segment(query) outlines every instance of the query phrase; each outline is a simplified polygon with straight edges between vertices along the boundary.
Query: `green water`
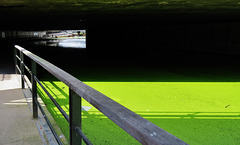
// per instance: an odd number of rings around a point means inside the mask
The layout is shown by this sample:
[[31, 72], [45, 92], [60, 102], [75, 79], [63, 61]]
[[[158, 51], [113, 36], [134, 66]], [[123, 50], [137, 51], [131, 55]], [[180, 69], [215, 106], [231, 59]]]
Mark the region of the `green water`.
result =
[[[85, 75], [86, 79], [83, 82], [123, 105], [143, 117], [184, 141], [192, 145], [225, 145], [227, 144], [236, 145], [240, 144], [240, 134], [239, 130], [240, 116], [240, 101], [238, 101], [240, 94], [240, 82], [236, 81], [237, 75], [229, 77], [226, 73], [218, 79], [216, 75], [212, 74], [195, 73], [195, 76], [190, 76], [191, 72], [183, 74], [177, 73], [171, 73], [162, 71], [146, 72], [140, 73], [138, 69], [135, 73], [130, 71], [124, 74], [117, 74], [112, 72], [95, 74], [91, 81], [87, 81], [89, 76]], [[139, 144], [136, 140], [131, 137], [108, 119], [96, 109], [83, 100], [83, 106], [88, 110], [82, 112], [83, 118], [83, 131], [94, 144], [132, 144]], [[58, 81], [43, 81], [44, 85], [55, 98], [67, 113], [69, 108], [68, 101], [68, 87]], [[68, 139], [68, 125], [57, 109], [50, 102], [50, 101], [43, 92], [41, 95], [46, 105], [65, 134]], [[209, 78], [202, 81], [196, 81], [200, 78]], [[107, 81], [103, 81], [105, 76]], [[43, 91], [39, 88], [39, 93]], [[229, 80], [236, 80], [234, 82]], [[179, 80], [174, 82], [173, 80]]]

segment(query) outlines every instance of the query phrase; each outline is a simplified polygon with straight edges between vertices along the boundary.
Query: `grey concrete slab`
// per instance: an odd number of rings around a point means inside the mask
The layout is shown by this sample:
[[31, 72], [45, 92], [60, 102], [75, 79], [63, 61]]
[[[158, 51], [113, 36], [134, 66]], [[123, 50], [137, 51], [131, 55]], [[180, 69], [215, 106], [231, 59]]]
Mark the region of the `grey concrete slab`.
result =
[[4, 90], [0, 91], [0, 144], [3, 145], [16, 145], [14, 144], [31, 145], [33, 144], [38, 145], [43, 144], [42, 139], [41, 139], [37, 128], [34, 120], [32, 117], [32, 113], [31, 113], [25, 98], [23, 94], [22, 89], [12, 89], [10, 90]]
[[[44, 111], [46, 116], [43, 115], [39, 108], [38, 109], [38, 119], [35, 119], [35, 122], [38, 129], [41, 137], [43, 141], [46, 145], [58, 145], [57, 141], [54, 136], [53, 133], [50, 128], [48, 124], [45, 119], [45, 117], [47, 117], [56, 132], [60, 138], [61, 142], [65, 145], [67, 145], [69, 144], [62, 132], [48, 110], [47, 109], [45, 105], [39, 96], [38, 97], [38, 101], [41, 105]], [[32, 112], [32, 95], [29, 89], [24, 89], [23, 92], [28, 103], [29, 107], [29, 108]]]
[[20, 80], [20, 75], [12, 74], [1, 73], [0, 76], [0, 91], [5, 90], [16, 89], [21, 87], [19, 82]]
[[[39, 111], [39, 115], [37, 119], [33, 119], [32, 114], [32, 99], [30, 89], [21, 89], [21, 76], [18, 74], [14, 74], [14, 69], [10, 68], [10, 65], [3, 63], [5, 65], [0, 65], [0, 145], [40, 145], [44, 144], [45, 145], [58, 145], [58, 144], [42, 113]], [[24, 87], [27, 87], [27, 83], [32, 84], [25, 75], [27, 82]], [[62, 140], [64, 144], [68, 144], [64, 138], [60, 140]], [[59, 134], [62, 135], [62, 131], [58, 131]], [[48, 112], [46, 108], [44, 113]], [[7, 67], [1, 68], [4, 66], [9, 66]], [[48, 117], [52, 117], [49, 114]], [[53, 118], [51, 122], [53, 124]], [[41, 102], [43, 101], [38, 100]]]

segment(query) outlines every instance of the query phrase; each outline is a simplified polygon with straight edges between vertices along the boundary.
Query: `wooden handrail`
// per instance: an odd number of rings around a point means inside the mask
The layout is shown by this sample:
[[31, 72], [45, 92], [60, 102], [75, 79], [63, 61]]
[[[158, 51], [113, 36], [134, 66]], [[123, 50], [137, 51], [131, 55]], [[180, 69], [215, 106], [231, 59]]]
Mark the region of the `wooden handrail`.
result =
[[63, 82], [72, 90], [78, 95], [85, 99], [88, 102], [100, 111], [120, 127], [129, 134], [137, 140], [142, 144], [147, 145], [184, 145], [188, 144], [181, 140], [164, 130], [147, 120], [118, 103], [101, 93], [89, 86], [85, 84], [76, 78], [54, 65], [23, 48], [17, 45], [14, 46], [23, 53], [45, 69], [61, 81]]

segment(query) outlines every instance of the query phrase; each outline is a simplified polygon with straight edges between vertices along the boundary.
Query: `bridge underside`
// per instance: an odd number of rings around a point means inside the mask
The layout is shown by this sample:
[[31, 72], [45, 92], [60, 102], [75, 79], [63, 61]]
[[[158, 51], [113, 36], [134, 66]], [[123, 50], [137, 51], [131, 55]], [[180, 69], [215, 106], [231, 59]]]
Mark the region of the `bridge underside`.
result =
[[[187, 4], [174, 4], [169, 2], [175, 0], [161, 1], [154, 0], [157, 4], [153, 3], [153, 0], [141, 0], [142, 2], [135, 3], [130, 0], [120, 0], [107, 3], [93, 2], [90, 0], [83, 0], [80, 2], [77, 0], [64, 0], [57, 2], [57, 0], [46, 1], [38, 0], [11, 0], [2, 0], [0, 3], [0, 51], [0, 71], [3, 67], [6, 72], [12, 71], [14, 67], [13, 58], [13, 43], [21, 43], [24, 48], [29, 49], [33, 46], [28, 45], [26, 39], [20, 42], [12, 39], [3, 38], [2, 32], [8, 31], [13, 34], [14, 31], [34, 31], [57, 30], [73, 30], [86, 29], [87, 34], [86, 38], [87, 45], [86, 54], [75, 50], [67, 51], [63, 49], [59, 50], [55, 48], [43, 47], [40, 49], [31, 49], [32, 52], [60, 67], [64, 70], [70, 70], [69, 67], [78, 65], [80, 67], [74, 69], [102, 68], [100, 70], [115, 68], [122, 65], [126, 66], [130, 68], [134, 65], [139, 65], [144, 69], [151, 67], [155, 69], [162, 69], [163, 65], [167, 70], [172, 69], [174, 73], [185, 72], [189, 70], [196, 72], [204, 67], [207, 73], [211, 73], [220, 72], [226, 68], [231, 68], [234, 73], [239, 71], [238, 66], [240, 51], [240, 26], [240, 5], [238, 1], [232, 0], [234, 4], [225, 5], [224, 0], [212, 0], [222, 2], [221, 4], [203, 5], [199, 6], [196, 0], [188, 0], [195, 3], [189, 4], [184, 1]], [[206, 69], [211, 68], [211, 70]]]
[[[11, 2], [5, 0], [0, 3], [0, 16], [1, 20], [0, 27], [0, 32], [5, 30], [16, 31], [20, 30], [25, 31], [63, 30], [72, 30], [87, 29], [87, 51], [90, 55], [102, 58], [109, 58], [118, 56], [120, 60], [126, 56], [138, 59], [147, 60], [154, 58], [165, 57], [167, 62], [176, 58], [173, 54], [181, 52], [191, 52], [198, 53], [200, 52], [215, 53], [227, 55], [240, 55], [239, 49], [240, 43], [238, 35], [240, 32], [239, 23], [240, 5], [236, 0], [228, 1], [220, 0], [211, 2], [190, 0], [187, 2], [181, 0], [177, 2], [173, 0], [163, 1], [141, 0], [132, 1], [128, 0], [94, 1], [85, 0], [81, 1], [76, 0], [66, 1], [68, 0], [58, 1], [40, 1], [42, 0], [30, 1], [24, 0], [20, 1], [14, 0]], [[179, 60], [183, 56], [179, 54]]]
[[191, 0], [187, 1], [183, 0], [176, 1], [174, 0], [163, 1], [147, 0], [137, 0], [133, 1], [129, 0], [102, 0], [98, 1], [86, 0], [78, 1], [80, 0], [64, 0], [60, 1], [56, 0], [47, 1], [37, 0], [32, 1], [26, 0], [10, 0], [12, 1], [5, 0], [0, 1], [0, 16], [1, 18], [0, 29], [28, 29], [32, 30], [47, 29], [62, 29], [80, 27], [78, 26], [88, 27], [92, 26], [101, 28], [101, 26], [111, 26], [116, 28], [123, 26], [135, 25], [142, 26], [151, 24], [152, 25], [165, 24], [184, 23], [182, 24], [191, 23], [220, 22], [233, 21], [239, 21], [240, 5], [237, 0], [215, 0], [211, 1], [199, 0], [201, 1]]

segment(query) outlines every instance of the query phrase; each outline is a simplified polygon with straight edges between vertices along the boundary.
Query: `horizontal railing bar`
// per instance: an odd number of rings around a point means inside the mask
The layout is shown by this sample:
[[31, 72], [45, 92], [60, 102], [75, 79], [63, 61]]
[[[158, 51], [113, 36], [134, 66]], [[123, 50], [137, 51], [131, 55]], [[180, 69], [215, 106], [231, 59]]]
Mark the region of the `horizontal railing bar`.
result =
[[62, 114], [64, 117], [68, 122], [69, 124], [69, 117], [66, 113], [56, 101], [52, 96], [41, 83], [37, 78], [35, 75], [34, 78], [44, 91], [52, 101], [54, 104]]
[[79, 136], [81, 136], [83, 140], [86, 144], [87, 145], [93, 145], [91, 142], [81, 130], [79, 127], [75, 127], [75, 130]]
[[45, 119], [49, 127], [53, 133], [54, 136], [59, 145], [63, 145], [63, 144], [60, 139], [53, 127], [51, 123], [45, 113], [42, 107], [38, 101], [36, 99], [35, 103], [36, 102], [40, 110], [43, 115], [43, 116]]
[[76, 78], [59, 68], [45, 60], [30, 52], [21, 47], [16, 45], [15, 47], [21, 51], [30, 58], [61, 81], [65, 83], [68, 87], [91, 104], [110, 119], [129, 134], [141, 143], [145, 145], [150, 144], [172, 144], [185, 145], [188, 144], [181, 140], [164, 130], [147, 120], [140, 116], [118, 103], [101, 93], [89, 86], [85, 84]]
[[[23, 64], [25, 68], [29, 73], [31, 75], [32, 75], [31, 71], [23, 61]], [[20, 57], [17, 55], [16, 54], [16, 58], [20, 61], [21, 61]]]
[[21, 71], [18, 65], [16, 65], [16, 67], [20, 74], [21, 74]]
[[31, 76], [32, 74], [31, 70], [27, 67], [27, 64], [26, 66], [24, 62], [23, 64], [25, 68]]
[[[42, 107], [39, 103], [38, 100], [33, 101], [36, 102], [36, 103], [40, 109], [40, 110], [42, 113], [46, 121], [54, 136], [59, 145], [63, 145], [63, 144], [60, 139], [58, 135], [54, 129], [51, 123], [47, 117]], [[32, 73], [25, 63], [23, 61], [22, 63], [26, 69], [29, 73], [31, 76], [32, 74]], [[25, 77], [23, 77], [24, 83], [25, 81], [31, 93], [33, 93], [31, 88], [28, 83]], [[20, 73], [21, 75], [21, 70], [17, 64], [16, 67]], [[17, 54], [16, 57], [21, 63], [21, 60], [19, 56]]]
[[21, 61], [20, 57], [17, 55], [16, 54], [16, 58], [20, 61]]

